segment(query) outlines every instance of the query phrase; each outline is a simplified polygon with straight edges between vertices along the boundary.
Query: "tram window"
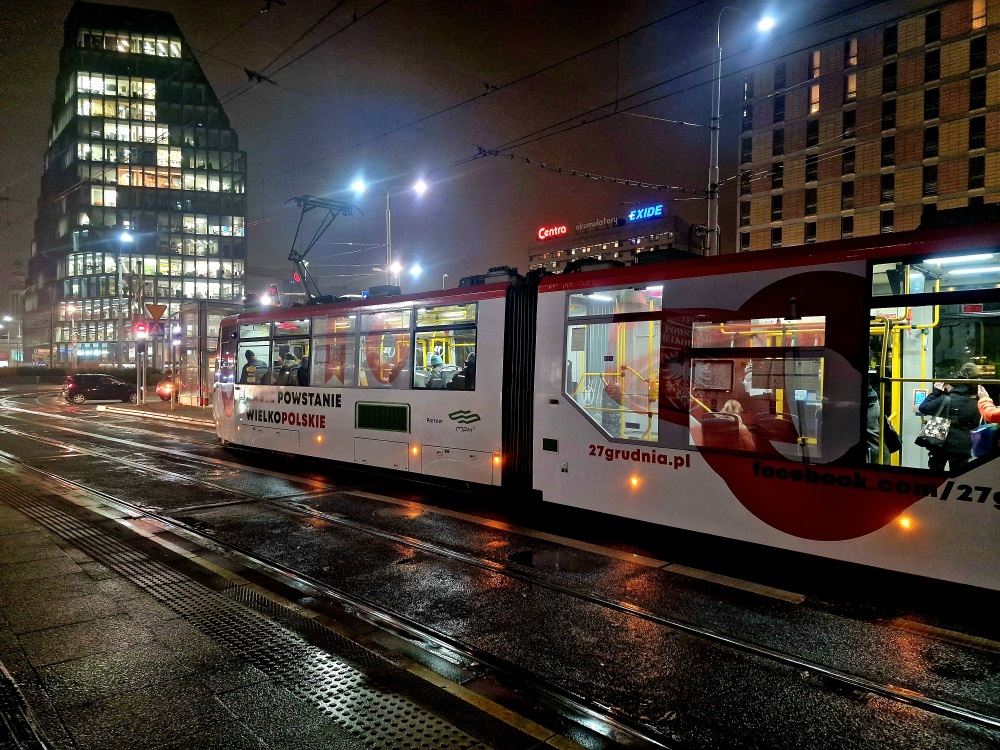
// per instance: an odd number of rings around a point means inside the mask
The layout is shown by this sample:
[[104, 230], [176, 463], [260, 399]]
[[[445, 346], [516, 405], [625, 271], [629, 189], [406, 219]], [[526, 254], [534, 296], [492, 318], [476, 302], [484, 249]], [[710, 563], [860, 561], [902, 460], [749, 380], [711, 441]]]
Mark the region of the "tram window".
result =
[[[748, 452], [800, 461], [828, 461], [839, 456], [824, 455], [823, 425], [824, 409], [830, 410], [834, 404], [824, 405], [824, 353], [826, 319], [820, 316], [789, 320], [778, 317], [727, 321], [695, 321], [692, 326], [689, 415], [690, 444], [700, 447]], [[827, 416], [857, 425], [856, 411], [842, 415], [842, 409], [833, 409], [836, 413]], [[854, 444], [857, 430], [847, 430], [838, 442]]]
[[980, 252], [972, 252], [948, 256], [935, 256], [913, 263], [893, 262], [874, 265], [872, 280], [872, 296], [890, 296], [929, 292], [962, 291], [984, 289], [995, 289], [1000, 282], [1000, 253], [985, 249]]
[[[977, 407], [977, 389], [982, 384], [996, 403], [1000, 394], [1000, 386], [997, 382], [997, 365], [1000, 361], [1000, 302], [984, 300], [979, 302], [967, 300], [948, 304], [872, 308], [871, 313], [869, 382], [873, 389], [869, 449], [869, 462], [951, 472], [971, 459], [971, 430], [979, 425], [980, 419]], [[951, 419], [945, 444], [939, 449], [929, 451], [914, 444], [924, 422], [937, 414], [937, 407], [947, 408], [947, 416]], [[956, 259], [952, 266], [959, 269], [989, 263], [985, 258], [972, 262], [967, 255], [965, 260]], [[930, 293], [941, 283], [951, 285], [946, 271], [943, 280], [927, 277], [924, 289]], [[927, 262], [910, 266], [909, 274], [922, 273], [914, 268], [928, 269]], [[894, 447], [892, 437], [885, 437], [890, 428], [900, 437]], [[947, 404], [942, 407], [943, 395], [947, 395]]]
[[272, 382], [277, 385], [309, 385], [309, 367], [310, 347], [308, 338], [301, 339], [275, 339], [274, 344], [274, 354], [275, 358]]
[[216, 358], [215, 382], [222, 383], [233, 383], [236, 379], [236, 362], [237, 342], [235, 338], [235, 330], [229, 326], [221, 330], [220, 343]]
[[241, 341], [239, 345], [236, 366], [240, 371], [238, 382], [242, 384], [256, 384], [260, 385], [272, 383], [272, 365], [270, 357], [271, 349], [269, 341], [253, 342], [245, 342]]
[[[471, 327], [456, 329], [440, 329], [416, 332], [415, 345], [413, 381], [413, 387], [420, 389], [474, 390], [475, 380], [475, 369], [476, 329]], [[441, 358], [440, 364], [432, 358]]]
[[418, 308], [416, 312], [416, 324], [417, 328], [454, 326], [462, 324], [475, 324], [477, 319], [477, 303], [472, 303], [464, 304], [441, 306], [425, 308]]
[[568, 318], [632, 313], [653, 312], [662, 310], [662, 297], [663, 287], [658, 285], [641, 288], [635, 288], [612, 290], [604, 290], [570, 295]]
[[352, 315], [345, 316], [324, 316], [318, 317], [313, 320], [313, 330], [315, 335], [336, 334], [353, 334], [356, 330], [356, 316]]
[[311, 385], [319, 387], [353, 387], [356, 382], [356, 367], [355, 338], [353, 333], [314, 338], [313, 356], [311, 368]]
[[310, 320], [306, 319], [302, 320], [297, 320], [279, 321], [274, 324], [274, 336], [280, 336], [301, 335], [308, 336], [310, 332]]
[[393, 310], [361, 315], [360, 324], [361, 335], [360, 340], [358, 386], [371, 388], [409, 388], [411, 359], [410, 344], [410, 327], [413, 310]]
[[644, 293], [627, 290], [617, 293], [613, 292], [573, 296], [570, 301], [570, 314], [594, 316], [588, 320], [569, 321], [566, 337], [566, 377], [565, 392], [596, 425], [611, 438], [655, 443], [658, 439], [661, 322], [657, 320], [614, 322], [611, 316], [624, 305], [633, 304], [647, 310], [650, 304]]
[[261, 323], [241, 324], [239, 327], [239, 339], [266, 338], [270, 336], [271, 328], [269, 322], [259, 322]]

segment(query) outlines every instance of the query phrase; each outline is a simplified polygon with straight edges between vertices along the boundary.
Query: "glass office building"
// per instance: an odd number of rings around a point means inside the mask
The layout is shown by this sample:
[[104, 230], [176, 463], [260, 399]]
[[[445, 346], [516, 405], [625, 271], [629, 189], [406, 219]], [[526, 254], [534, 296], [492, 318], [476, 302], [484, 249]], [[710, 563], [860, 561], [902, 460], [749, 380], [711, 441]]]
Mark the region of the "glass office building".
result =
[[32, 362], [59, 365], [113, 364], [136, 361], [131, 320], [145, 316], [145, 302], [167, 305], [164, 321], [178, 314], [182, 303], [194, 300], [239, 301], [243, 295], [246, 248], [244, 233], [246, 160], [220, 102], [170, 13], [77, 1], [67, 17], [35, 226], [35, 237], [25, 298], [25, 354]]

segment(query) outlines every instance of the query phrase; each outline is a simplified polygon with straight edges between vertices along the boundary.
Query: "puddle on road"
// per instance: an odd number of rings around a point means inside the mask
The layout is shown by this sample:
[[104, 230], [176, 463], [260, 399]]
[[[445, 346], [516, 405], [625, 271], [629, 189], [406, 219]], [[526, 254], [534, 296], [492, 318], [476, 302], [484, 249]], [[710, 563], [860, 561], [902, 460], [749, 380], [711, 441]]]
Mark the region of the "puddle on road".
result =
[[571, 550], [545, 551], [537, 551], [527, 550], [509, 555], [508, 560], [513, 563], [530, 567], [574, 573], [588, 573], [599, 569], [605, 566], [605, 562], [592, 554]]
[[410, 519], [417, 518], [423, 515], [423, 511], [417, 508], [407, 507], [392, 507], [375, 511], [374, 515], [387, 518], [408, 518]]

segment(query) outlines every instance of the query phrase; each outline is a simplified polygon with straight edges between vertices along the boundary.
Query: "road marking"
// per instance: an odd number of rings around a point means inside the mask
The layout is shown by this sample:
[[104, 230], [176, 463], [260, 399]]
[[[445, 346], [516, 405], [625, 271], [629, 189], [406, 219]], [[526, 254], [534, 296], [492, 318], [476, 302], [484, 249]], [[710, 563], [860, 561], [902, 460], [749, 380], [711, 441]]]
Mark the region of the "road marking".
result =
[[896, 618], [886, 621], [890, 626], [917, 634], [930, 636], [946, 641], [979, 648], [988, 651], [1000, 653], [1000, 642], [979, 636], [975, 636], [918, 622], [904, 618]]
[[765, 596], [787, 602], [797, 604], [803, 603], [806, 597], [800, 594], [752, 582], [677, 564], [669, 564], [665, 570], [689, 577], [722, 585]]

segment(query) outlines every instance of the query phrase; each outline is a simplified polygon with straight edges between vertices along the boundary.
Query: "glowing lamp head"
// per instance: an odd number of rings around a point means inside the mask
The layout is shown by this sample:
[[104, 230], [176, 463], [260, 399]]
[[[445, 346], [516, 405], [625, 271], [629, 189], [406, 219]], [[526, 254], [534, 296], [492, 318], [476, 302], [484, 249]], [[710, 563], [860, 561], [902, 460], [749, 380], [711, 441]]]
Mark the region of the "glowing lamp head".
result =
[[414, 278], [419, 277], [422, 272], [422, 267], [418, 264], [414, 264], [410, 269], [410, 273]]
[[354, 180], [351, 184], [352, 191], [359, 195], [363, 194], [366, 189], [366, 185], [364, 181], [360, 178]]
[[126, 243], [131, 243], [133, 240], [133, 235], [127, 231], [123, 231], [119, 236], [121, 242]]
[[417, 181], [414, 185], [413, 190], [419, 195], [423, 195], [427, 191], [428, 187], [427, 183], [422, 179]]
[[758, 21], [757, 28], [759, 32], [767, 32], [773, 29], [776, 24], [776, 19], [771, 16], [764, 16]]
[[271, 305], [273, 300], [270, 295], [264, 294], [266, 295], [261, 296], [260, 299], [261, 304], [266, 306]]
[[401, 273], [402, 268], [401, 264], [398, 262], [393, 262], [390, 267], [390, 271], [395, 274]]

